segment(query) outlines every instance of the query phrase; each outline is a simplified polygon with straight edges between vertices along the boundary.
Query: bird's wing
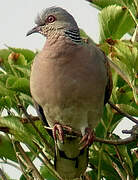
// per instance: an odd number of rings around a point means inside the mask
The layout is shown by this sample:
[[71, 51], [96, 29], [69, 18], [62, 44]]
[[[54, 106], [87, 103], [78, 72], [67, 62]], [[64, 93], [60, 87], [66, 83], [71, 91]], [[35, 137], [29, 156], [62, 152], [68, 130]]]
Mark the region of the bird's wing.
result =
[[112, 92], [113, 84], [112, 80], [112, 76], [111, 72], [110, 67], [107, 56], [104, 54], [105, 60], [105, 66], [107, 71], [107, 75], [108, 79], [106, 87], [105, 92], [104, 104], [106, 104], [110, 98]]
[[[44, 125], [44, 126], [49, 127], [46, 117], [44, 114], [43, 108], [34, 100], [32, 101], [34, 101], [34, 105], [37, 113], [39, 117], [42, 121]], [[52, 137], [54, 137], [52, 135], [52, 131], [51, 130], [47, 130], [48, 134]]]

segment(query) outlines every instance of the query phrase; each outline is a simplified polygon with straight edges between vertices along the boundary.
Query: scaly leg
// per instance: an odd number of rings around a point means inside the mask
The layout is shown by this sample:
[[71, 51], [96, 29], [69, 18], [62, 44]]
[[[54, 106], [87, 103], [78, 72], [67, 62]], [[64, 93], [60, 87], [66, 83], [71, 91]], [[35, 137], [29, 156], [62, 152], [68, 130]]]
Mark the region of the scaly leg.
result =
[[62, 142], [64, 142], [64, 134], [63, 127], [66, 131], [70, 132], [73, 131], [71, 130], [73, 129], [65, 125], [61, 125], [57, 123], [54, 125], [54, 126], [52, 131], [55, 142], [57, 141], [57, 133], [58, 135], [58, 139]]
[[80, 147], [80, 150], [86, 148], [84, 147], [90, 146], [93, 142], [94, 140], [94, 136], [95, 138], [93, 130], [90, 128], [86, 128], [85, 130], [85, 134], [82, 138], [80, 142], [80, 144], [84, 144]]

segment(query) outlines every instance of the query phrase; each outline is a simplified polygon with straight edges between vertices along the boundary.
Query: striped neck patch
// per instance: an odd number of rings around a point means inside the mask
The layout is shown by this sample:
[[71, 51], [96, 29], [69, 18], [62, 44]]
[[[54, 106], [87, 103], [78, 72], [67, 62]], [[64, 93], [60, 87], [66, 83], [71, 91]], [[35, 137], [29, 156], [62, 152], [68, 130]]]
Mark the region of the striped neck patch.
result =
[[77, 43], [81, 43], [82, 41], [82, 39], [81, 39], [79, 31], [75, 30], [66, 30], [65, 33], [66, 36], [70, 38], [73, 42]]

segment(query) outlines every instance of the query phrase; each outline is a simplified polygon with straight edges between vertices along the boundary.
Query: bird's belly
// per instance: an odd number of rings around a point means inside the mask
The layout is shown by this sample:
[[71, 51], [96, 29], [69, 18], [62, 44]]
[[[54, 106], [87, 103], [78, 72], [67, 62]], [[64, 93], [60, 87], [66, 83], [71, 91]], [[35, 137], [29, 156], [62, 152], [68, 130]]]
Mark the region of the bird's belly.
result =
[[[67, 107], [55, 106], [48, 104], [46, 104], [44, 108], [44, 112], [47, 119], [48, 123], [50, 127], [53, 127], [55, 123], [59, 123], [59, 124], [68, 126], [72, 128], [73, 130], [80, 131], [81, 131], [83, 135], [85, 132], [85, 128], [89, 127], [90, 125], [92, 129], [96, 126], [100, 119], [100, 115], [96, 108], [92, 107], [94, 108], [86, 107], [88, 106], [84, 104], [83, 106], [76, 105], [74, 104]], [[90, 112], [90, 110], [93, 115], [92, 119], [94, 120], [91, 126], [88, 121], [88, 113]]]
[[100, 77], [100, 70], [95, 73], [95, 69], [93, 66], [91, 67], [76, 66], [76, 68], [72, 69], [70, 63], [65, 65], [59, 66], [53, 61], [48, 65], [44, 63], [44, 66], [39, 67], [39, 63], [33, 65], [31, 79], [31, 93], [33, 97], [35, 97], [36, 102], [41, 105], [45, 113], [46, 118], [48, 122], [51, 127], [56, 123], [64, 124], [71, 127], [76, 130], [80, 130], [83, 131], [86, 127], [91, 126], [91, 128], [94, 128], [101, 117], [104, 99], [104, 89], [106, 84], [105, 77]]

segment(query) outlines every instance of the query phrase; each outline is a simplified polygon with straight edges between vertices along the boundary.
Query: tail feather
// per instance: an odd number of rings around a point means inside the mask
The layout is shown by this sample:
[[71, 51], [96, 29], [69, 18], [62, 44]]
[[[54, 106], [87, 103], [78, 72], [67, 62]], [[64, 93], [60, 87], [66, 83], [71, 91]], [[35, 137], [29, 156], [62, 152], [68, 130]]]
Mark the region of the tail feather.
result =
[[79, 149], [80, 146], [79, 145], [80, 138], [73, 137], [69, 136], [66, 136], [64, 140], [64, 144], [58, 141], [56, 146], [55, 163], [55, 168], [60, 175], [64, 180], [72, 180], [76, 178], [79, 178], [85, 171], [87, 167], [88, 163], [88, 148], [87, 148], [80, 150]]

